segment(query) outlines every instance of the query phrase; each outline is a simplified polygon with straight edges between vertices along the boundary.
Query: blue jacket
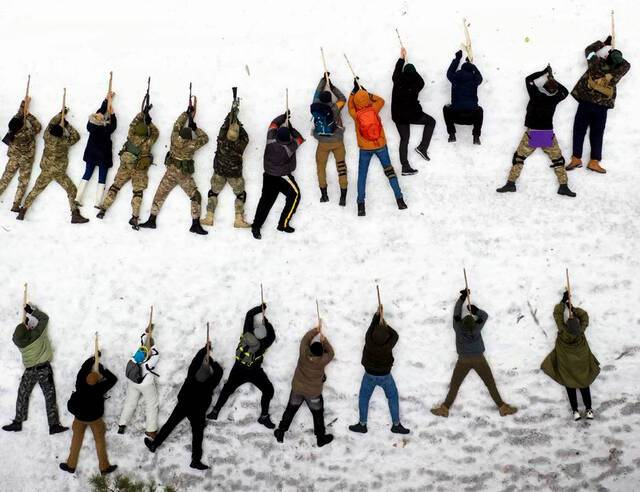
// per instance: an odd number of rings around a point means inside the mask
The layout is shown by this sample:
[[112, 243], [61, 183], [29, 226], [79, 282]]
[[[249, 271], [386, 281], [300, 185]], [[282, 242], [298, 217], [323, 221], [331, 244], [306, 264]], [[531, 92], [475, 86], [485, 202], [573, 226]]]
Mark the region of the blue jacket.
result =
[[452, 109], [461, 110], [473, 110], [478, 108], [478, 101], [477, 90], [483, 79], [481, 74], [475, 65], [469, 62], [463, 63], [460, 70], [457, 70], [461, 57], [455, 57], [451, 63], [447, 71], [447, 79], [452, 83], [451, 94], [451, 105]]
[[461, 296], [458, 300], [454, 308], [453, 327], [456, 334], [456, 348], [459, 356], [475, 356], [483, 354], [485, 349], [481, 332], [488, 318], [488, 314], [484, 311], [479, 309], [475, 309], [475, 316], [476, 320], [474, 328], [470, 330], [465, 329], [463, 325], [461, 313], [463, 304], [466, 300]]

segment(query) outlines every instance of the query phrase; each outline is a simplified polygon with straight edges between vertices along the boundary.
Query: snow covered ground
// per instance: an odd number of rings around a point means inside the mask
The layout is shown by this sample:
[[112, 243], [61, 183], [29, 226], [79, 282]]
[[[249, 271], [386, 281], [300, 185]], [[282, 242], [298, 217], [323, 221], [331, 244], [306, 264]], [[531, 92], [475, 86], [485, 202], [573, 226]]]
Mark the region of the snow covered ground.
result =
[[[338, 208], [336, 171], [330, 161], [330, 204], [319, 204], [312, 137], [299, 149], [297, 177], [303, 196], [291, 237], [276, 232], [273, 212], [258, 243], [246, 230], [233, 230], [233, 194], [227, 189], [221, 195], [216, 225], [206, 239], [189, 234], [189, 200], [178, 190], [169, 197], [158, 220], [159, 230], [134, 232], [128, 227], [130, 187], [126, 186], [103, 222], [86, 206], [87, 226], [70, 226], [65, 193], [54, 185], [39, 197], [23, 224], [9, 211], [16, 183], [0, 198], [0, 304], [4, 343], [0, 344], [0, 415], [4, 423], [12, 418], [22, 365], [10, 336], [19, 316], [23, 282], [29, 281], [31, 300], [48, 312], [55, 355], [53, 363], [63, 424], [72, 423], [66, 405], [78, 367], [91, 354], [94, 330], [100, 330], [105, 364], [121, 378], [105, 405], [110, 457], [125, 472], [194, 490], [636, 490], [640, 485], [640, 322], [638, 158], [639, 132], [634, 120], [640, 110], [637, 71], [640, 48], [636, 32], [640, 11], [633, 2], [539, 1], [534, 4], [460, 1], [444, 4], [414, 1], [322, 2], [86, 2], [1, 3], [0, 30], [5, 36], [0, 122], [7, 124], [22, 96], [27, 73], [32, 73], [32, 110], [45, 124], [59, 108], [62, 88], [67, 87], [71, 121], [84, 138], [71, 152], [70, 176], [80, 180], [87, 114], [96, 109], [106, 90], [108, 70], [114, 70], [115, 107], [120, 121], [113, 149], [119, 150], [151, 74], [153, 116], [162, 133], [154, 153], [161, 164], [174, 119], [184, 109], [190, 80], [199, 99], [198, 124], [214, 138], [230, 104], [230, 86], [239, 86], [241, 117], [252, 140], [245, 156], [249, 220], [259, 199], [265, 130], [272, 118], [282, 111], [287, 86], [294, 124], [307, 136], [310, 130], [308, 106], [322, 70], [319, 47], [323, 45], [334, 83], [347, 93], [353, 81], [341, 53], [347, 52], [364, 85], [390, 102], [392, 69], [399, 51], [394, 27], [400, 30], [411, 60], [427, 81], [421, 104], [438, 122], [428, 165], [410, 150], [419, 175], [400, 179], [410, 209], [399, 213], [383, 174], [374, 161], [369, 177], [367, 218], [356, 218], [355, 189], [357, 154], [352, 121], [346, 116], [350, 190], [348, 208]], [[317, 297], [338, 357], [328, 368], [325, 390], [326, 420], [337, 439], [328, 448], [316, 449], [308, 410], [301, 409], [283, 446], [257, 422], [259, 396], [253, 388], [241, 388], [206, 432], [204, 461], [212, 467], [205, 474], [189, 469], [190, 431], [184, 423], [154, 456], [142, 445], [143, 415], [140, 411], [125, 437], [115, 434], [125, 390], [124, 367], [144, 326], [149, 305], [155, 306], [160, 363], [161, 422], [168, 416], [193, 354], [204, 344], [206, 320], [213, 324], [214, 353], [228, 372], [246, 310], [258, 303], [261, 281], [278, 338], [264, 364], [276, 387], [271, 416], [278, 421], [286, 403], [301, 335], [314, 324]], [[571, 88], [584, 69], [583, 47], [609, 33], [609, 9], [616, 8], [618, 45], [633, 67], [619, 87], [618, 106], [610, 113], [605, 142], [605, 176], [574, 170], [569, 183], [579, 196], [572, 200], [557, 196], [555, 179], [542, 152], [528, 159], [516, 194], [498, 195], [493, 190], [504, 182], [523, 127], [526, 94], [523, 77], [551, 62], [558, 80]], [[57, 470], [68, 450], [71, 433], [48, 437], [42, 394], [36, 387], [23, 433], [0, 433], [0, 490], [87, 490], [87, 478], [98, 470], [92, 440], [88, 432], [75, 477]], [[556, 335], [551, 312], [562, 292], [565, 266], [571, 269], [575, 301], [590, 313], [589, 342], [603, 369], [592, 388], [596, 421], [572, 423], [565, 392], [538, 370]], [[444, 398], [456, 355], [450, 317], [466, 266], [474, 301], [491, 315], [485, 331], [487, 355], [504, 398], [521, 409], [514, 418], [500, 419], [477, 375], [469, 375], [447, 420], [434, 418], [428, 410]], [[373, 395], [368, 435], [351, 435], [346, 426], [356, 421], [362, 339], [376, 305], [374, 282], [379, 281], [388, 321], [400, 334], [394, 371], [401, 395], [402, 421], [413, 432], [403, 440], [390, 433], [386, 402], [381, 391]], [[448, 144], [441, 109], [450, 95], [444, 72], [463, 39], [461, 17], [470, 18], [476, 62], [486, 79], [479, 92], [486, 113], [482, 147], [472, 147], [469, 129], [459, 128], [457, 145]], [[570, 156], [571, 128], [576, 102], [570, 97], [557, 109], [556, 130], [566, 158]], [[215, 142], [196, 154], [196, 180], [206, 196]], [[387, 104], [382, 113], [396, 170], [398, 137]], [[164, 168], [160, 165], [151, 169], [150, 187], [144, 198], [144, 217]], [[528, 302], [541, 324], [534, 323]]]

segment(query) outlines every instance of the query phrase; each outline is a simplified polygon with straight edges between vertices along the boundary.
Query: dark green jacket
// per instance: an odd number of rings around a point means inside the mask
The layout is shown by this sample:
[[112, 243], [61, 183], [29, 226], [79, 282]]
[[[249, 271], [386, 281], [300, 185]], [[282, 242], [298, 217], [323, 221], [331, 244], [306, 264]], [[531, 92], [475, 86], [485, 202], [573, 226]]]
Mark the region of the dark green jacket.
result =
[[33, 329], [28, 329], [24, 323], [20, 323], [16, 328], [13, 335], [13, 342], [20, 350], [25, 368], [33, 367], [51, 361], [53, 355], [51, 345], [46, 332], [49, 318], [46, 314], [38, 310], [34, 310], [32, 314], [38, 321], [37, 326]]
[[219, 132], [217, 140], [217, 148], [214, 159], [214, 170], [216, 174], [225, 177], [238, 178], [242, 177], [243, 161], [243, 154], [249, 142], [249, 137], [242, 124], [238, 121], [240, 129], [239, 138], [235, 141], [230, 141], [227, 137], [227, 132], [231, 123], [232, 111], [227, 116]]
[[579, 308], [573, 308], [580, 323], [580, 332], [576, 335], [570, 333], [564, 320], [564, 304], [560, 303], [554, 307], [554, 317], [558, 330], [555, 346], [553, 351], [546, 357], [541, 366], [542, 371], [561, 385], [571, 388], [585, 388], [591, 385], [600, 372], [599, 362], [591, 352], [584, 333], [589, 323], [589, 318], [587, 312]]

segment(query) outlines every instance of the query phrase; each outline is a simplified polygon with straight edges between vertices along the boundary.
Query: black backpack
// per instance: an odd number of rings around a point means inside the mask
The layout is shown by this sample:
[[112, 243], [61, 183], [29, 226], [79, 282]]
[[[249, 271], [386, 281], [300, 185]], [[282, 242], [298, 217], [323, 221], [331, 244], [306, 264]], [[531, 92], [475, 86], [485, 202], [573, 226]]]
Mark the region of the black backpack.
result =
[[126, 367], [125, 371], [126, 377], [136, 384], [140, 384], [144, 378], [143, 378], [141, 365], [136, 363], [132, 360], [129, 360]]
[[317, 135], [325, 136], [329, 136], [333, 135], [336, 129], [336, 124], [331, 106], [319, 102], [315, 102], [310, 107], [310, 108], [314, 123], [314, 128]]

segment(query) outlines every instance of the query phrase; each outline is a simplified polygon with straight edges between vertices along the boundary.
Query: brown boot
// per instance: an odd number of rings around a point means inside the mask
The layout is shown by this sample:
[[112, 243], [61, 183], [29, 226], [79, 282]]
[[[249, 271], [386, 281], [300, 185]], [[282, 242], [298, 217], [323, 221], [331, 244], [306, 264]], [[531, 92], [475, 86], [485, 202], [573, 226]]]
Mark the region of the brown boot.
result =
[[601, 174], [605, 174], [606, 170], [602, 167], [601, 166], [599, 161], [595, 160], [591, 159], [593, 160], [590, 160], [587, 166], [587, 169]]
[[583, 166], [582, 160], [572, 155], [570, 163], [564, 168], [568, 171], [570, 171], [578, 168], [582, 168]]
[[145, 435], [154, 441], [157, 436], [157, 432], [153, 431], [155, 432], [145, 432]]
[[517, 412], [517, 408], [509, 405], [505, 403], [503, 403], [501, 407], [500, 405], [499, 412], [501, 417], [502, 415], [502, 417], [514, 414]]
[[202, 225], [207, 226], [213, 226], [214, 224], [214, 213], [211, 211], [207, 211], [206, 217], [200, 221]]
[[25, 207], [20, 208], [20, 209], [16, 218], [18, 220], [23, 221], [27, 210], [27, 208]]
[[250, 228], [251, 224], [247, 223], [244, 218], [242, 213], [236, 213], [235, 217], [234, 226], [236, 228]]
[[86, 218], [81, 215], [79, 209], [74, 209], [72, 212], [71, 224], [81, 224], [89, 222], [89, 219]]
[[449, 411], [448, 407], [443, 404], [441, 404], [441, 405], [435, 408], [431, 409], [431, 413], [437, 416], [444, 417], [446, 417], [445, 418], [449, 416]]
[[17, 203], [14, 203], [11, 209], [11, 212], [18, 213], [20, 212], [20, 204], [16, 202]]

